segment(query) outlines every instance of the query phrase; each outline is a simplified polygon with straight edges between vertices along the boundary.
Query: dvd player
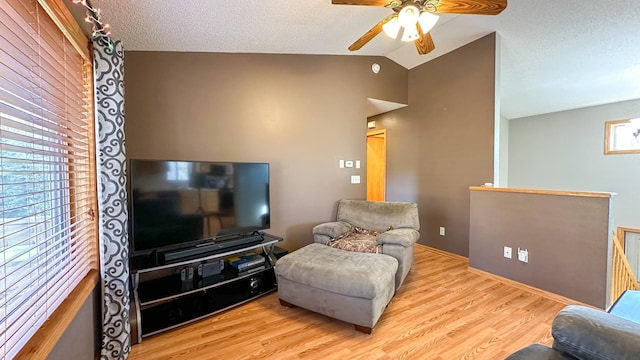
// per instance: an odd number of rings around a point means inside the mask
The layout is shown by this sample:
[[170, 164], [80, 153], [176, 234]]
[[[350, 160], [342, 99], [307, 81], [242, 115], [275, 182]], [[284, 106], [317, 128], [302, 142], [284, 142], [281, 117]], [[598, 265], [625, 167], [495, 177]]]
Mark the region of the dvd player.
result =
[[260, 234], [254, 234], [235, 238], [221, 240], [217, 239], [190, 248], [168, 251], [160, 254], [161, 259], [164, 263], [168, 263], [188, 258], [210, 253], [213, 254], [223, 252], [228, 249], [249, 244], [262, 242], [264, 237]]

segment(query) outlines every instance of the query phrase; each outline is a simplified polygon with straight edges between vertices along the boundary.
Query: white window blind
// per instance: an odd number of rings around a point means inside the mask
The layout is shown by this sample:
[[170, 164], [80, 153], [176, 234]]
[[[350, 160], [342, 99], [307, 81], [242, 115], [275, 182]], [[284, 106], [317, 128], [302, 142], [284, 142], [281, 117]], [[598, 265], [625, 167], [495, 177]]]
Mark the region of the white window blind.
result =
[[91, 64], [84, 60], [36, 0], [0, 0], [0, 206], [1, 210], [0, 235], [0, 359], [11, 359], [82, 279], [91, 268], [97, 268], [96, 225], [94, 218], [95, 194], [95, 175]]

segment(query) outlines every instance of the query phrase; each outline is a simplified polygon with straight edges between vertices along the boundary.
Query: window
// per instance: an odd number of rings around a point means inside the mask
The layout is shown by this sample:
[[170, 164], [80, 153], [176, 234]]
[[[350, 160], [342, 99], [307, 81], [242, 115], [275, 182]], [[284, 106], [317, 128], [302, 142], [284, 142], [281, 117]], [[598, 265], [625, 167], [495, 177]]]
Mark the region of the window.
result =
[[174, 181], [189, 181], [190, 164], [187, 162], [168, 162], [167, 176], [167, 180]]
[[96, 223], [94, 219], [95, 191], [94, 131], [92, 102], [93, 92], [91, 63], [85, 59], [36, 0], [2, 0], [0, 4], [0, 298], [0, 359], [11, 359], [93, 267], [97, 269]]
[[640, 153], [640, 118], [626, 120], [610, 121], [605, 122], [605, 154], [619, 154]]

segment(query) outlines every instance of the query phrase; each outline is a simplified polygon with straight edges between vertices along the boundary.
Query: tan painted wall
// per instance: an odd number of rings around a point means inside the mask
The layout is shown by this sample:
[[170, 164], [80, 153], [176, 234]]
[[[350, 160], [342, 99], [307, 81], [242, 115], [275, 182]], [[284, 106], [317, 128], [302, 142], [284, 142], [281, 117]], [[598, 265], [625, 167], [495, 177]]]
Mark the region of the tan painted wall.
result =
[[[567, 196], [487, 191], [471, 191], [470, 245], [469, 266], [602, 308], [609, 305], [609, 271], [611, 255], [611, 236], [612, 228], [610, 222], [612, 199], [608, 197]], [[517, 247], [529, 250], [529, 263], [518, 262], [517, 257]], [[503, 258], [503, 246], [512, 247], [512, 259]]]
[[[378, 57], [148, 52], [125, 52], [126, 149], [128, 158], [263, 162], [271, 163], [271, 233], [285, 237], [283, 247], [292, 250], [312, 242], [311, 227], [334, 218], [337, 201], [343, 198], [365, 198], [366, 126], [365, 106], [367, 97], [407, 103], [407, 70], [387, 59]], [[363, 161], [362, 169], [338, 169], [339, 159]], [[361, 174], [362, 183], [354, 186], [349, 181], [351, 174]], [[370, 70], [373, 62], [381, 63], [382, 71], [376, 75]]]
[[51, 351], [45, 359], [50, 360], [91, 359], [97, 359], [99, 355], [101, 347], [102, 309], [102, 295], [101, 283], [99, 283], [83, 304], [76, 315], [60, 337]]
[[[388, 160], [387, 201], [418, 201], [421, 224], [421, 234], [420, 243], [468, 257], [469, 241], [469, 200], [468, 187], [493, 181], [494, 106], [495, 98], [495, 34], [491, 34], [463, 47], [409, 71], [409, 106], [405, 108], [374, 117], [377, 127], [388, 129]], [[442, 225], [446, 228], [446, 237], [439, 236], [439, 229]]]

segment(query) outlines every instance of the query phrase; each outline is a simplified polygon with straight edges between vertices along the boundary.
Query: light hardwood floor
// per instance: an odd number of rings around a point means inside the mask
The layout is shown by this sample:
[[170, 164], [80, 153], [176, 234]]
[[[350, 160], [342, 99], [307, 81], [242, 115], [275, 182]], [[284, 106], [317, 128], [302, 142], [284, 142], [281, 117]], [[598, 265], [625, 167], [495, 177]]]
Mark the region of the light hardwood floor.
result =
[[144, 339], [143, 343], [133, 346], [128, 360], [183, 359], [195, 360], [240, 359], [428, 359], [439, 360], [462, 359], [503, 359], [511, 353], [531, 343], [551, 344], [550, 325], [555, 314], [570, 301], [559, 297], [547, 296], [542, 292], [511, 284], [469, 269], [466, 259], [450, 255], [422, 246], [416, 246], [415, 263], [409, 275], [383, 314], [371, 336], [355, 331], [352, 325], [298, 308], [283, 307], [278, 303], [277, 293], [270, 294], [238, 307], [177, 329]]

